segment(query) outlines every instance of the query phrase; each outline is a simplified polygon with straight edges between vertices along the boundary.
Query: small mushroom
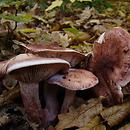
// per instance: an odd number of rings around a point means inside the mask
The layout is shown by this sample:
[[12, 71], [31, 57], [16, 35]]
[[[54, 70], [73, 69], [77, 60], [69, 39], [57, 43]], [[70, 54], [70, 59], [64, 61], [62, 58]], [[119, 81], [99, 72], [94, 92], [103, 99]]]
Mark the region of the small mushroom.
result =
[[130, 82], [130, 40], [130, 36], [128, 32], [120, 27], [116, 27], [112, 29], [107, 31], [100, 36], [98, 40], [94, 45], [93, 52], [93, 56], [90, 69], [99, 79], [99, 84], [94, 88], [93, 89], [98, 96], [101, 95], [106, 97], [107, 99], [108, 104], [110, 104], [121, 103], [123, 100], [123, 95], [121, 89], [121, 87], [125, 86], [126, 84]]
[[30, 44], [26, 45], [22, 44], [21, 46], [25, 48], [26, 51], [34, 54], [38, 54], [39, 56], [52, 58], [58, 58], [63, 59], [69, 62], [72, 68], [73, 67], [75, 66], [83, 60], [85, 59], [85, 55], [83, 55], [83, 54], [76, 51], [72, 49], [67, 48], [63, 48], [58, 46], [54, 44], [47, 45], [41, 44]]
[[40, 57], [30, 54], [21, 54], [11, 59], [7, 67], [7, 74], [8, 74], [15, 79], [19, 81], [21, 94], [22, 96], [24, 106], [30, 120], [34, 122], [40, 123], [41, 126], [46, 127], [46, 126], [48, 122], [48, 118], [46, 112], [48, 111], [45, 109], [43, 110], [40, 103], [39, 96], [39, 87], [38, 83], [43, 80], [46, 80], [57, 73], [57, 72], [62, 71], [64, 72], [68, 70], [69, 68], [69, 63], [66, 61], [61, 59], [55, 58], [44, 58]]
[[68, 108], [73, 102], [75, 95], [75, 91], [73, 90], [83, 90], [88, 89], [93, 87], [98, 83], [98, 79], [95, 75], [90, 72], [86, 70], [80, 69], [69, 69], [68, 73], [66, 74], [57, 74], [48, 79], [48, 83], [52, 84], [56, 84], [67, 89], [66, 93], [64, 94], [66, 94], [62, 107], [61, 112], [65, 112], [69, 109]]

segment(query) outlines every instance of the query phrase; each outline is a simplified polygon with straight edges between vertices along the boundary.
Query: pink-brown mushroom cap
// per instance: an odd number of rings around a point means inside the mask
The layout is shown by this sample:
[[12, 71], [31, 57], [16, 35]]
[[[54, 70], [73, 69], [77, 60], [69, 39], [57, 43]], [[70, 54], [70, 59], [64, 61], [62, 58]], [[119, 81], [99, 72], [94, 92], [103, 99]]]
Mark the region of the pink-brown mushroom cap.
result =
[[[102, 67], [98, 69], [101, 69], [106, 66], [107, 70], [106, 70], [109, 75], [110, 78], [115, 81], [118, 85], [123, 86], [130, 82], [130, 36], [128, 32], [120, 27], [116, 27], [112, 29], [108, 31], [107, 31], [101, 35], [97, 42], [98, 43], [94, 45], [94, 55], [95, 57], [93, 61], [94, 61], [97, 67]], [[103, 65], [105, 66], [101, 66], [101, 64]]]
[[37, 56], [30, 54], [21, 54], [11, 59], [10, 62], [7, 67], [7, 74], [13, 75], [12, 76], [16, 79], [20, 81], [27, 82], [38, 82], [42, 80], [45, 80], [52, 76], [58, 72], [61, 71], [65, 72], [66, 71], [69, 69], [69, 63], [66, 61], [61, 59], [55, 58], [45, 58]]
[[48, 45], [40, 44], [32, 44], [24, 45], [23, 43], [22, 47], [24, 47], [26, 51], [34, 54], [38, 54], [39, 56], [51, 58], [58, 58], [63, 59], [69, 62], [71, 65], [73, 67], [79, 63], [83, 60], [85, 59], [85, 55], [83, 55], [83, 54], [76, 51], [72, 49], [67, 48], [63, 48], [58, 46], [54, 44], [50, 45], [52, 44]]
[[53, 76], [49, 79], [48, 78], [48, 82], [52, 84], [56, 84], [70, 90], [84, 90], [95, 86], [98, 82], [98, 78], [93, 74], [89, 71], [81, 69], [70, 69], [67, 74], [62, 75], [58, 74], [57, 74]]

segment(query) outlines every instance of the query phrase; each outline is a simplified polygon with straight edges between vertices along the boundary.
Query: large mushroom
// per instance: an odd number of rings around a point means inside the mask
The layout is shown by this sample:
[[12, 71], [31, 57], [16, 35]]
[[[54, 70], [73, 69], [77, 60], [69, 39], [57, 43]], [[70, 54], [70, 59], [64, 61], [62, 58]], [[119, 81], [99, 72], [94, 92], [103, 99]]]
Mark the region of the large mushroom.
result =
[[112, 29], [107, 31], [101, 35], [94, 45], [93, 52], [93, 56], [91, 64], [91, 70], [99, 79], [99, 84], [94, 88], [93, 89], [97, 96], [105, 96], [107, 99], [107, 103], [110, 105], [117, 103], [121, 103], [123, 100], [123, 95], [121, 89], [121, 87], [125, 86], [126, 84], [130, 82], [130, 40], [130, 36], [128, 32], [120, 27], [116, 27]]
[[39, 99], [39, 87], [38, 83], [43, 80], [46, 80], [60, 71], [66, 72], [69, 68], [69, 66], [70, 66], [68, 62], [64, 60], [56, 58], [44, 58], [40, 57], [30, 54], [21, 54], [11, 59], [8, 64], [6, 69], [8, 70], [5, 72], [15, 79], [19, 81], [21, 94], [22, 96], [24, 106], [30, 120], [40, 124], [41, 126], [46, 127], [48, 122], [48, 113], [46, 109], [43, 110]]
[[54, 84], [58, 85], [67, 89], [66, 91], [70, 91], [65, 93], [67, 94], [66, 95], [61, 109], [61, 112], [66, 112], [74, 99], [75, 90], [83, 90], [88, 89], [93, 87], [98, 83], [98, 79], [95, 75], [90, 72], [86, 70], [80, 69], [69, 69], [68, 73], [66, 74], [57, 74], [48, 79], [48, 81], [50, 84]]

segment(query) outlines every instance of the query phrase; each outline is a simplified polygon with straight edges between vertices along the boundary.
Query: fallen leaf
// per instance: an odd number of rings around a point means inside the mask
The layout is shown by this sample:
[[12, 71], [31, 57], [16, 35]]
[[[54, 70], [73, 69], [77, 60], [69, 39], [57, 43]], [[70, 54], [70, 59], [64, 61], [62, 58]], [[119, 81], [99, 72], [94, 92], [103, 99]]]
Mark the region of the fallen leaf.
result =
[[130, 123], [128, 124], [127, 124], [117, 130], [130, 130]]
[[4, 115], [0, 116], [0, 127], [9, 123], [10, 121], [11, 123], [11, 120], [8, 115]]
[[77, 108], [76, 109], [72, 107], [69, 111], [70, 112], [63, 114], [61, 114], [57, 117], [59, 118], [59, 122], [56, 126], [56, 130], [62, 130], [66, 128], [77, 127], [83, 127], [92, 119], [97, 115], [103, 110], [103, 106], [102, 105], [100, 97], [99, 99], [92, 99], [88, 101], [88, 104], [83, 104], [79, 107]]
[[2, 82], [3, 82], [3, 84], [6, 88], [6, 89], [10, 90], [8, 89], [12, 89], [17, 85], [17, 81], [12, 79], [11, 77], [7, 75], [8, 76], [5, 76]]
[[0, 107], [4, 106], [4, 105], [9, 103], [14, 99], [20, 95], [20, 91], [19, 86], [15, 86], [17, 87], [14, 87], [11, 89], [7, 91], [4, 91], [0, 96]]
[[29, 22], [33, 21], [32, 16], [33, 15], [27, 14], [19, 14], [18, 16], [12, 15], [0, 14], [0, 18], [7, 19], [8, 20], [12, 20], [16, 22], [18, 22], [29, 23]]
[[130, 111], [130, 101], [128, 101], [120, 105], [116, 105], [109, 108], [107, 108], [103, 111], [100, 113], [102, 117], [106, 122], [107, 120], [107, 122], [110, 127], [118, 125], [119, 123], [123, 121], [124, 118], [125, 120], [128, 115], [129, 117]]
[[130, 84], [127, 84], [126, 86], [122, 88], [122, 91], [124, 95], [130, 95]]
[[60, 5], [64, 2], [61, 0], [56, 0], [52, 2], [52, 4], [45, 10], [48, 11], [54, 9], [56, 7], [62, 6]]
[[101, 117], [100, 116], [96, 116], [96, 117], [92, 119], [89, 123], [87, 123], [85, 127], [77, 129], [78, 130], [106, 130], [105, 124], [104, 126], [101, 121]]

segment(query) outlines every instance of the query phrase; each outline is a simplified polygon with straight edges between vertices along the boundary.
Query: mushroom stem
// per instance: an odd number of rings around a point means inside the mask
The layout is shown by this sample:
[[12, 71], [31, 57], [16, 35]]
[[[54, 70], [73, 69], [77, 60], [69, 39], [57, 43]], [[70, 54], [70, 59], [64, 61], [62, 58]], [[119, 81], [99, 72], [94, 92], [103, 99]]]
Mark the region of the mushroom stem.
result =
[[69, 107], [73, 104], [75, 97], [76, 91], [74, 91], [66, 89], [65, 91], [65, 95], [64, 99], [61, 110], [61, 113], [65, 113], [68, 112]]
[[20, 82], [20, 89], [23, 102], [25, 110], [30, 121], [34, 122], [39, 123], [44, 126], [46, 123], [46, 118], [41, 106], [39, 98], [39, 87], [38, 83], [28, 83]]
[[[114, 100], [114, 104], [123, 103], [123, 95], [121, 86], [117, 84], [112, 81], [111, 80], [110, 85], [114, 87], [111, 87], [110, 88], [112, 94], [114, 99], [115, 99], [117, 100]], [[119, 98], [117, 98], [117, 97], [118, 97]]]
[[57, 89], [55, 85], [54, 90], [52, 86], [49, 86], [49, 84], [44, 84], [44, 97], [46, 104], [45, 110], [46, 108], [48, 111], [48, 117], [47, 118], [48, 124], [49, 126], [51, 122], [52, 124], [55, 120], [58, 114], [59, 108], [59, 106], [57, 97], [58, 91], [58, 87]]

